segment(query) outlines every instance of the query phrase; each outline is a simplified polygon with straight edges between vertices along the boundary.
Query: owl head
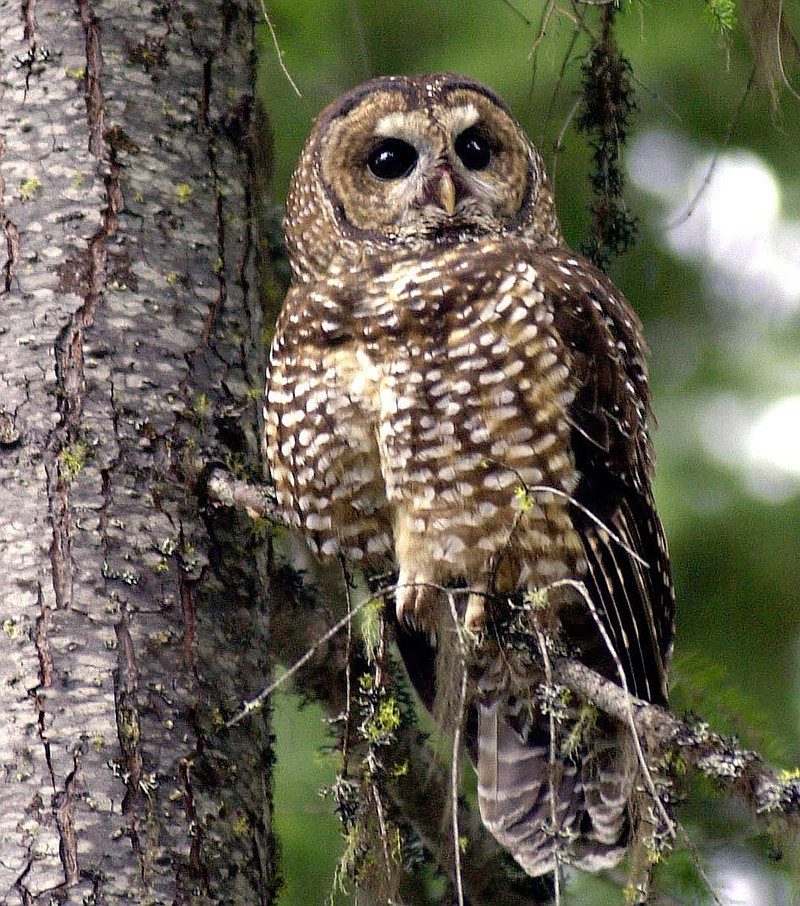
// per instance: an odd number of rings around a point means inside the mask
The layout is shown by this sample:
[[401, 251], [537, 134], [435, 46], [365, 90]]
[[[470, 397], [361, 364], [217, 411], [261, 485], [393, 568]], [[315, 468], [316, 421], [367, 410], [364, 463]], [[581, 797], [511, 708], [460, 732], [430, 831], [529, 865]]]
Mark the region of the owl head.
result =
[[337, 258], [365, 264], [364, 256], [377, 251], [421, 253], [428, 246], [438, 246], [493, 234], [516, 233], [540, 247], [552, 247], [561, 243], [552, 194], [539, 154], [503, 101], [486, 86], [460, 75], [446, 73], [408, 77], [383, 77], [368, 82], [342, 96], [320, 114], [305, 146], [290, 185], [285, 224], [290, 260], [296, 280], [315, 280]]

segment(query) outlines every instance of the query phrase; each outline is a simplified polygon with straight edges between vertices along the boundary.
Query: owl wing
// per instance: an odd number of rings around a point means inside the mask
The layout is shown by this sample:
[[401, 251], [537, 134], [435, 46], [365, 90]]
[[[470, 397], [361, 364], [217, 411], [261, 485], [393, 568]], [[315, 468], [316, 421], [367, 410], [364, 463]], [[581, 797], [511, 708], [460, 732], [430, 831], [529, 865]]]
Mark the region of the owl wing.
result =
[[[555, 252], [536, 262], [545, 293], [554, 299], [554, 325], [570, 353], [572, 375], [577, 391], [569, 413], [573, 426], [571, 445], [580, 480], [574, 495], [572, 522], [582, 541], [587, 563], [586, 588], [605, 626], [624, 669], [630, 690], [637, 696], [662, 704], [666, 702], [666, 668], [673, 643], [674, 595], [664, 534], [655, 507], [650, 486], [653, 468], [649, 427], [653, 424], [640, 323], [634, 313], [606, 277], [587, 262], [566, 252]], [[597, 667], [618, 683], [617, 670], [601, 656]]]
[[[592, 609], [582, 599], [559, 607], [560, 623], [582, 662], [619, 682], [615, 657], [609, 654], [591, 609], [602, 622], [632, 693], [657, 703], [666, 702], [666, 667], [672, 643], [673, 597], [665, 541], [651, 493], [652, 456], [648, 427], [652, 420], [639, 321], [607, 279], [591, 265], [565, 250], [534, 255], [531, 262], [536, 275], [536, 287], [548, 301], [574, 392], [567, 414], [571, 425], [569, 445], [579, 480], [571, 496], [570, 519], [583, 547], [587, 567], [583, 579]], [[636, 817], [630, 804], [638, 766], [627, 729], [600, 714], [577, 752], [552, 760], [548, 717], [503, 693], [476, 702], [468, 732], [477, 757], [479, 803], [484, 823], [531, 876], [551, 871], [559, 858], [592, 872], [615, 865], [626, 849]]]
[[[583, 580], [594, 608], [609, 636], [633, 694], [657, 703], [666, 702], [666, 667], [672, 646], [674, 602], [666, 544], [650, 488], [653, 467], [649, 429], [652, 421], [640, 321], [607, 278], [589, 263], [565, 250], [531, 255], [530, 262], [536, 275], [536, 289], [545, 296], [570, 373], [570, 382], [575, 394], [567, 412], [572, 428], [568, 446], [580, 479], [571, 496], [570, 519], [583, 547], [587, 568]], [[581, 660], [619, 683], [616, 666], [584, 602], [562, 613], [566, 634], [579, 647]], [[413, 683], [429, 708], [435, 696], [435, 684], [432, 678], [434, 655], [422, 633], [400, 632], [397, 638]], [[507, 253], [498, 252], [497, 272], [508, 266]], [[495, 263], [487, 257], [487, 271]]]

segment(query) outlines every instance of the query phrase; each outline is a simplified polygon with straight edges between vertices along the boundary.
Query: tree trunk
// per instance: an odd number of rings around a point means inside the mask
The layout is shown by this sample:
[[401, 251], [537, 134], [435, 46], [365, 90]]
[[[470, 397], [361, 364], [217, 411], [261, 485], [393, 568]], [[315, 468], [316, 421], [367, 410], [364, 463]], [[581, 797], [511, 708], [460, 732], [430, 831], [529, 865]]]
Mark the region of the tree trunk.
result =
[[272, 835], [268, 719], [257, 714], [228, 737], [219, 718], [266, 680], [265, 554], [248, 519], [230, 514], [211, 524], [195, 494], [202, 461], [213, 458], [260, 476], [259, 409], [263, 378], [262, 321], [254, 224], [259, 220], [253, 147], [254, 13], [246, 0], [155, 2], [77, 0], [75, 4], [1, 0], [0, 10], [0, 220], [6, 256], [0, 255], [0, 562], [0, 903], [271, 903], [277, 883]]

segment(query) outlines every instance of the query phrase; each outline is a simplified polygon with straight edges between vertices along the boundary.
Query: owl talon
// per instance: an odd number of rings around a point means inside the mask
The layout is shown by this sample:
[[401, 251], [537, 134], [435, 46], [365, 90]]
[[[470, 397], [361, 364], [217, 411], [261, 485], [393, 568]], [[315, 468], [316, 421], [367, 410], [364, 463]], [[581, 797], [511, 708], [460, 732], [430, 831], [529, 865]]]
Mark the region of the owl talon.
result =
[[426, 584], [421, 578], [399, 583], [396, 594], [396, 616], [399, 624], [418, 631], [429, 630], [437, 597], [437, 590]]
[[482, 631], [485, 627], [485, 607], [484, 596], [481, 594], [471, 594], [468, 599], [464, 620], [465, 628], [471, 632], [478, 633]]

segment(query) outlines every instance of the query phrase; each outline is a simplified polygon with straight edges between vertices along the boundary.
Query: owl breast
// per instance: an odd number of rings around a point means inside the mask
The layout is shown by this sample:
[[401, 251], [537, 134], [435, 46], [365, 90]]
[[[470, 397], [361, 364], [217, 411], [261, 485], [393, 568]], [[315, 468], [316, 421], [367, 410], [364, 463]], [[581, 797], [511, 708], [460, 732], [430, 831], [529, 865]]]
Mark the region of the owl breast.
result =
[[566, 411], [574, 397], [566, 350], [553, 325], [554, 315], [542, 289], [536, 258], [521, 241], [488, 239], [407, 261], [402, 259], [352, 290], [333, 268], [330, 278], [289, 298], [272, 348], [267, 443], [280, 500], [323, 556], [341, 553], [361, 563], [393, 557], [403, 585], [449, 584], [457, 580], [482, 588], [535, 587], [580, 569], [581, 547], [568, 515], [568, 496], [579, 481], [569, 447], [570, 426]]

